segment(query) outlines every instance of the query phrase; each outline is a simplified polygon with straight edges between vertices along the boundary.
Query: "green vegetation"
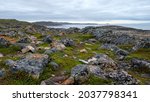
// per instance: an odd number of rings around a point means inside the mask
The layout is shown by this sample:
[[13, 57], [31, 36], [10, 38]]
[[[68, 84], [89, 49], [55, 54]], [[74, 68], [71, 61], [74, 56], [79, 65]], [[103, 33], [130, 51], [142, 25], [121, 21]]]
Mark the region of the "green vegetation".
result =
[[84, 83], [84, 84], [88, 85], [86, 84], [93, 85], [109, 85], [113, 82], [112, 81], [107, 79], [103, 79], [93, 75], [91, 75], [89, 79], [87, 79], [89, 80]]
[[129, 59], [135, 58], [147, 60], [150, 60], [150, 49], [140, 49], [132, 53], [127, 56], [126, 60], [131, 60]]

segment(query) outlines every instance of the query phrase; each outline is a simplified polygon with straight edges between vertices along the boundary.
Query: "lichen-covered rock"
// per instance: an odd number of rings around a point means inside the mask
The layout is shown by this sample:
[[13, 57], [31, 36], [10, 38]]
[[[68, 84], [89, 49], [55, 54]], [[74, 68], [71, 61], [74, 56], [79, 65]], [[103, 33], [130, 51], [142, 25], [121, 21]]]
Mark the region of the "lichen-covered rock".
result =
[[43, 53], [48, 54], [52, 54], [58, 51], [56, 48], [52, 48], [47, 50]]
[[89, 63], [87, 64], [91, 65], [95, 65], [100, 66], [100, 68], [108, 70], [106, 69], [113, 69], [111, 70], [116, 69], [117, 69], [117, 65], [114, 60], [111, 59], [111, 58], [104, 54], [98, 54], [92, 58], [88, 60]]
[[53, 70], [55, 70], [55, 71], [59, 69], [59, 65], [58, 64], [54, 62], [50, 62], [51, 67], [52, 65]]
[[72, 67], [71, 73], [71, 77], [75, 78], [74, 79], [75, 84], [80, 84], [86, 81], [88, 78], [90, 74], [88, 69], [87, 65], [79, 65], [75, 66], [73, 69]]
[[121, 70], [117, 70], [109, 73], [107, 73], [109, 74], [105, 77], [113, 79], [115, 81], [114, 84], [121, 85], [135, 85], [139, 84], [139, 81], [134, 78], [125, 71]]
[[6, 61], [6, 65], [7, 65], [9, 66], [11, 71], [13, 72], [20, 71], [24, 71], [32, 75], [34, 75], [38, 78], [40, 74], [46, 66], [48, 64], [49, 60], [49, 59], [48, 55], [40, 54], [30, 54], [26, 56], [26, 57], [16, 61], [10, 60]]

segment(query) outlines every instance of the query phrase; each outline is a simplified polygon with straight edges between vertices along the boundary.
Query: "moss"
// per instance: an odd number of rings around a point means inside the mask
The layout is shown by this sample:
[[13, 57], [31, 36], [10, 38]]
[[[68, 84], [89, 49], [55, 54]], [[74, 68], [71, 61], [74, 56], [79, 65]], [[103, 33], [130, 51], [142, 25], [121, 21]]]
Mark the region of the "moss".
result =
[[15, 54], [22, 49], [18, 46], [15, 46], [13, 45], [5, 48], [3, 47], [0, 48], [0, 52], [5, 55], [10, 54]]
[[130, 54], [126, 57], [126, 60], [131, 60], [133, 58], [143, 59], [146, 60], [150, 60], [150, 49], [140, 49]]
[[93, 75], [91, 75], [88, 81], [87, 81], [83, 84], [96, 85], [108, 85], [112, 83], [112, 81], [107, 79], [103, 79]]
[[118, 47], [124, 50], [130, 51], [132, 49], [133, 45], [119, 45]]
[[19, 71], [16, 73], [10, 73], [9, 71], [3, 79], [0, 79], [0, 84], [9, 85], [34, 85], [38, 84], [38, 83], [37, 79], [33, 79], [30, 75], [29, 77], [29, 74], [24, 72]]
[[37, 46], [41, 47], [49, 47], [50, 46], [49, 43], [43, 43]]
[[148, 78], [144, 78], [140, 76], [142, 74], [138, 73], [134, 72], [136, 71], [131, 70], [129, 71], [128, 72], [128, 73], [138, 80], [139, 80], [141, 85], [144, 85], [148, 83], [146, 82], [150, 82], [150, 79]]
[[70, 71], [72, 68], [73, 67], [81, 63], [79, 61], [72, 58], [72, 56], [64, 57], [65, 53], [63, 52], [57, 52], [53, 54], [52, 53], [51, 57], [54, 61], [55, 62], [58, 64], [59, 64], [60, 68], [63, 70]]

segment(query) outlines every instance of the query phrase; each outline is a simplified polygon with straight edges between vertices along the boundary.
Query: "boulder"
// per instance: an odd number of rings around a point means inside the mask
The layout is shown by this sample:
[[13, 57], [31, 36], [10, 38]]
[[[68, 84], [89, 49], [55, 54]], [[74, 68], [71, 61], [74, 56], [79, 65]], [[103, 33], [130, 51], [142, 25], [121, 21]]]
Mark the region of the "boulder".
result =
[[4, 47], [8, 47], [11, 43], [7, 40], [3, 38], [0, 38], [0, 46]]
[[92, 74], [101, 78], [105, 78], [105, 72], [98, 66], [92, 65], [88, 65], [89, 72]]
[[76, 84], [80, 84], [86, 81], [87, 80], [88, 80], [90, 74], [88, 69], [87, 65], [79, 65], [75, 66], [74, 68], [72, 68], [71, 72], [71, 76], [74, 80], [75, 85]]
[[88, 60], [88, 64], [91, 65], [95, 65], [100, 67], [101, 68], [106, 70], [110, 69], [114, 70], [112, 69], [117, 69], [117, 65], [114, 60], [111, 59], [111, 58], [104, 54], [98, 54], [96, 55], [90, 59]]
[[74, 46], [75, 44], [73, 40], [69, 38], [64, 38], [66, 39], [61, 39], [61, 43], [62, 43], [66, 46]]
[[48, 55], [40, 54], [30, 54], [26, 56], [26, 57], [16, 61], [11, 60], [7, 60], [6, 62], [6, 66], [7, 65], [9, 66], [11, 71], [13, 72], [20, 71], [24, 71], [37, 78], [38, 78], [40, 74], [43, 70], [48, 64], [49, 60], [49, 56]]
[[43, 41], [47, 43], [52, 43], [52, 41], [53, 41], [51, 36], [50, 35], [46, 35], [48, 36], [44, 37]]

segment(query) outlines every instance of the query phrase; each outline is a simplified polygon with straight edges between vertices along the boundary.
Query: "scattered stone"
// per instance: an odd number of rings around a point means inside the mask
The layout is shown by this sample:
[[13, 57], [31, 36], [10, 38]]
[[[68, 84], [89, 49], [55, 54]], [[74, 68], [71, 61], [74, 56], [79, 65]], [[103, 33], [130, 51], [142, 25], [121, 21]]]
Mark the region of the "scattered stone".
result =
[[26, 53], [30, 51], [34, 53], [35, 52], [35, 48], [29, 45], [30, 46], [27, 46], [21, 50], [23, 52], [21, 53]]
[[48, 55], [40, 54], [30, 54], [26, 56], [26, 57], [16, 61], [11, 60], [7, 60], [6, 62], [6, 66], [7, 65], [9, 66], [11, 71], [13, 72], [20, 71], [18, 70], [23, 71], [24, 71], [32, 75], [33, 76], [38, 78], [40, 74], [46, 66], [48, 64], [49, 60], [49, 59]]

